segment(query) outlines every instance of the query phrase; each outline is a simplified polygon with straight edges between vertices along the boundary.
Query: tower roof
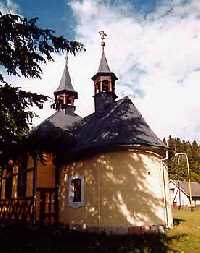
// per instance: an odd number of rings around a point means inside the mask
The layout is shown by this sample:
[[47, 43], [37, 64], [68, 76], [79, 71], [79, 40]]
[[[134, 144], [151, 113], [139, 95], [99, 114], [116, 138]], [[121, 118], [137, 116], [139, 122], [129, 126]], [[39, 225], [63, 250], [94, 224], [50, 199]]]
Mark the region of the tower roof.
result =
[[107, 60], [105, 55], [104, 46], [102, 46], [102, 56], [101, 58], [99, 67], [97, 73], [111, 73], [110, 69], [108, 65]]
[[112, 71], [111, 71], [107, 61], [107, 59], [105, 55], [105, 42], [104, 40], [107, 35], [104, 31], [100, 31], [99, 34], [100, 32], [101, 39], [102, 55], [100, 61], [99, 67], [97, 72], [92, 78], [93, 81], [98, 75], [103, 74], [103, 75], [107, 74], [111, 74], [116, 81], [118, 79]]
[[65, 66], [62, 77], [60, 81], [60, 85], [59, 86], [56, 90], [55, 93], [57, 92], [66, 91], [77, 92], [74, 89], [72, 84], [71, 79], [68, 68], [68, 55], [66, 55], [66, 61]]

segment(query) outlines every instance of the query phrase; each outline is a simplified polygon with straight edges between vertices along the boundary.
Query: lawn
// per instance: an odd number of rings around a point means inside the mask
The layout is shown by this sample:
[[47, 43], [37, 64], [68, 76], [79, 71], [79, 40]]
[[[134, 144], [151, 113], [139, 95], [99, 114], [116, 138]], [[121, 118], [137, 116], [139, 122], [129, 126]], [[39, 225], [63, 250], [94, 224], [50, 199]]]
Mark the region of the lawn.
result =
[[74, 253], [78, 252], [85, 253], [145, 253], [168, 253], [172, 252], [189, 253], [200, 253], [200, 210], [196, 210], [192, 211], [184, 209], [179, 210], [174, 210], [174, 216], [175, 226], [165, 234], [152, 234], [129, 236], [112, 236], [100, 235], [66, 231], [65, 229], [53, 227], [32, 227], [30, 226], [26, 227], [19, 225], [0, 225], [0, 242], [1, 248], [0, 252], [31, 253], [46, 253], [44, 252], [53, 253]]
[[195, 209], [193, 212], [189, 209], [175, 209], [173, 210], [174, 222], [175, 224], [173, 229], [167, 232], [167, 238], [169, 241], [168, 246], [174, 250], [175, 251], [170, 251], [172, 252], [177, 251], [183, 253], [199, 253], [200, 251], [200, 209]]

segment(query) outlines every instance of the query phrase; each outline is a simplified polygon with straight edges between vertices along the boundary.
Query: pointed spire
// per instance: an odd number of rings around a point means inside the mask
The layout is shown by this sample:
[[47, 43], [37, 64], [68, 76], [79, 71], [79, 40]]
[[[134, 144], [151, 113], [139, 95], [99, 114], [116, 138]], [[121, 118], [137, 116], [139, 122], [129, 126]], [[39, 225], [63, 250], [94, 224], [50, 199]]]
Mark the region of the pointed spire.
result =
[[98, 76], [107, 75], [113, 76], [111, 77], [115, 80], [117, 80], [118, 79], [115, 74], [111, 71], [108, 65], [107, 58], [106, 60], [105, 52], [104, 47], [105, 49], [105, 38], [107, 35], [104, 31], [100, 31], [99, 33], [101, 37], [102, 56], [100, 62], [99, 67], [97, 72], [92, 78], [93, 82]]
[[105, 45], [105, 41], [104, 41], [106, 34], [104, 31], [100, 31], [102, 51], [102, 55], [99, 66], [98, 71], [92, 78], [94, 82], [94, 96], [95, 112], [98, 112], [103, 110], [109, 105], [114, 104], [115, 100], [117, 97], [115, 93], [115, 82], [117, 78], [113, 72], [111, 72], [107, 62], [104, 49]]
[[105, 54], [105, 50], [104, 49], [105, 45], [105, 41], [104, 40], [107, 35], [104, 31], [100, 31], [99, 33], [100, 33], [101, 38], [102, 42], [101, 40], [102, 52], [102, 56], [101, 58], [99, 67], [97, 73], [111, 73], [110, 68], [109, 68]]
[[72, 84], [71, 79], [68, 68], [68, 54], [66, 54], [66, 58], [64, 59], [66, 59], [64, 71], [62, 77], [60, 81], [60, 85], [59, 86], [56, 90], [55, 92], [68, 91], [70, 91], [75, 92], [75, 91]]
[[55, 103], [52, 105], [54, 109], [58, 110], [62, 110], [64, 109], [66, 114], [68, 109], [71, 111], [71, 110], [75, 111], [74, 100], [78, 98], [78, 94], [74, 89], [72, 85], [71, 79], [69, 74], [68, 65], [68, 55], [66, 55], [66, 61], [64, 71], [62, 77], [60, 81], [60, 85], [59, 86], [54, 93], [55, 99]]

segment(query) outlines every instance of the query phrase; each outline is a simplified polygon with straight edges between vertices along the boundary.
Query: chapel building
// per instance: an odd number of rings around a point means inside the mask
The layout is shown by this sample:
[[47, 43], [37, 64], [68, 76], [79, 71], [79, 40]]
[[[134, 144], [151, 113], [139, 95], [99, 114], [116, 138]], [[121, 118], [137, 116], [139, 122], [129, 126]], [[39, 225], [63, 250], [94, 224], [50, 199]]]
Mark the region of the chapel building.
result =
[[3, 171], [1, 182], [0, 221], [13, 220], [26, 222], [52, 224], [57, 223], [65, 225], [69, 229], [92, 232], [101, 232], [123, 234], [133, 233], [139, 230], [157, 230], [161, 227], [172, 227], [172, 218], [168, 185], [168, 171], [165, 162], [166, 146], [153, 132], [133, 103], [130, 98], [126, 97], [117, 100], [115, 89], [117, 77], [110, 69], [105, 54], [105, 48], [104, 35], [102, 35], [102, 54], [97, 72], [92, 78], [94, 87], [94, 113], [82, 118], [75, 113], [74, 101], [78, 98], [78, 94], [73, 87], [69, 72], [67, 58], [63, 74], [59, 86], [54, 93], [55, 99], [53, 106], [55, 113], [44, 121], [29, 134], [28, 139], [34, 147], [39, 147], [37, 151], [25, 153], [22, 160], [17, 162], [10, 161]]

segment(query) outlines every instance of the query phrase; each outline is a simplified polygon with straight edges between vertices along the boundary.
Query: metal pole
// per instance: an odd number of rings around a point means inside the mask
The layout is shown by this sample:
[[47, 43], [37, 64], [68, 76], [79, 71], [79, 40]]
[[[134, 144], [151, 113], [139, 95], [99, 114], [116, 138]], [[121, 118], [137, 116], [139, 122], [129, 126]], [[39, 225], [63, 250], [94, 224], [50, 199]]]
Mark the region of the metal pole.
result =
[[188, 158], [187, 154], [185, 154], [187, 163], [188, 177], [188, 185], [189, 191], [190, 205], [192, 208], [192, 195], [191, 188], [190, 175], [190, 171]]

